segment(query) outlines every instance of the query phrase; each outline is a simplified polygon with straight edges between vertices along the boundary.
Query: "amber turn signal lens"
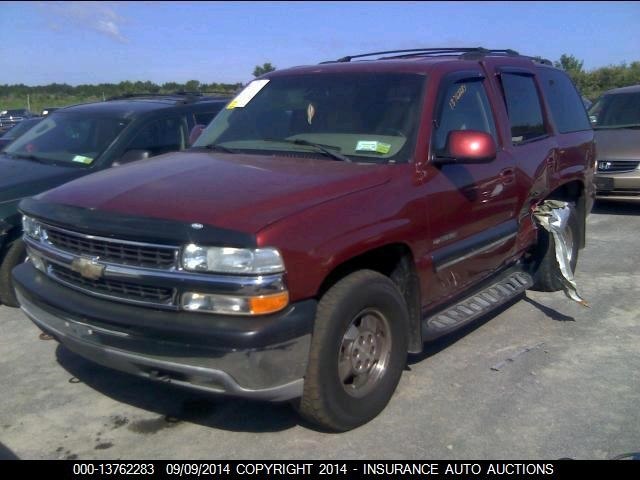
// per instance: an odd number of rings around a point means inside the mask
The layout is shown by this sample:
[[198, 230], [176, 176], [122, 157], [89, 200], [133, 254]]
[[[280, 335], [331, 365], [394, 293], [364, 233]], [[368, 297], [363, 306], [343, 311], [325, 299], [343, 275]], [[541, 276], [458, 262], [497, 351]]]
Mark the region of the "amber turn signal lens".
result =
[[287, 291], [275, 294], [255, 297], [250, 297], [249, 300], [250, 313], [254, 315], [260, 315], [274, 313], [283, 309], [289, 304], [289, 296]]

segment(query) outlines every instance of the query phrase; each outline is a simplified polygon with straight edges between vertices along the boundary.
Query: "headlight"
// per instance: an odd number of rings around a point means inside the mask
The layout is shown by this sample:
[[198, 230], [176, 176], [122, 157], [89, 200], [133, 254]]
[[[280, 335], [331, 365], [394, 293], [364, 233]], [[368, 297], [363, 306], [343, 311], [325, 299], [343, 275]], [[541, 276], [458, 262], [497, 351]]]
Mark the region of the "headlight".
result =
[[187, 270], [193, 271], [212, 272], [236, 274], [267, 274], [284, 272], [284, 264], [280, 252], [274, 248], [245, 249], [226, 247], [206, 247], [190, 244], [183, 248], [181, 259], [182, 267]]
[[263, 315], [277, 312], [283, 309], [288, 305], [289, 299], [289, 295], [287, 291], [283, 291], [276, 294], [246, 297], [215, 294], [209, 293], [185, 292], [182, 296], [181, 301], [181, 305], [184, 310], [231, 315]]
[[23, 232], [27, 235], [37, 240], [40, 240], [42, 233], [42, 228], [40, 224], [32, 218], [27, 216], [23, 216], [22, 219], [23, 228]]

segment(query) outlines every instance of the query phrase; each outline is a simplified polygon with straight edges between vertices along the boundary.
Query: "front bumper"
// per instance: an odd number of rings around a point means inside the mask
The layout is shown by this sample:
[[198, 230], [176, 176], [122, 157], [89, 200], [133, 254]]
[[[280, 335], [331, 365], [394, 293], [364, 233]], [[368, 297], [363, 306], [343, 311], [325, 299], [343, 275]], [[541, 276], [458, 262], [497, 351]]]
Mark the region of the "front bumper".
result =
[[224, 316], [198, 313], [167, 311], [122, 304], [89, 296], [60, 285], [38, 271], [28, 262], [13, 269], [14, 285], [23, 311], [37, 325], [71, 350], [88, 359], [112, 368], [144, 377], [204, 391], [275, 401], [292, 399], [301, 395], [306, 368], [316, 301], [310, 300], [294, 303], [278, 314], [252, 318]]
[[625, 173], [609, 174], [605, 174], [599, 173], [594, 176], [594, 180], [596, 187], [598, 196], [607, 195], [640, 195], [640, 170], [636, 170], [634, 171]]

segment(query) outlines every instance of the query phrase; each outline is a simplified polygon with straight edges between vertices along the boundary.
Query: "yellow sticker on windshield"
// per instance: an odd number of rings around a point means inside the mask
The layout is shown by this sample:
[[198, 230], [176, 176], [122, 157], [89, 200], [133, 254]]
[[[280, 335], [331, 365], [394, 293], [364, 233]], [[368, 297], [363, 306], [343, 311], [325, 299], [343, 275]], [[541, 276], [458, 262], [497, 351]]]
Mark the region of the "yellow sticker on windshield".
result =
[[91, 164], [93, 160], [93, 158], [80, 155], [77, 155], [73, 157], [72, 161], [75, 162], [86, 164]]
[[246, 87], [227, 105], [226, 109], [232, 110], [230, 109], [245, 107], [269, 81], [269, 79], [265, 79], [261, 80], [257, 80], [253, 81]]
[[375, 141], [358, 141], [355, 150], [358, 151], [377, 152], [375, 153], [388, 154], [391, 148], [391, 145], [386, 143]]

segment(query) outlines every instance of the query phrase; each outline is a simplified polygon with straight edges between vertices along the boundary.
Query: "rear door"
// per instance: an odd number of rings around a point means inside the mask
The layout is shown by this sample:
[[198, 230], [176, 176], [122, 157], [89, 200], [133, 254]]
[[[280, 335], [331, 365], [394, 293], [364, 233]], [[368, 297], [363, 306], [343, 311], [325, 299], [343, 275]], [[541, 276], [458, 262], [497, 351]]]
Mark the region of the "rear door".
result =
[[517, 62], [510, 59], [491, 59], [488, 70], [496, 82], [496, 86], [501, 98], [501, 106], [505, 115], [506, 140], [503, 148], [513, 157], [516, 174], [516, 189], [518, 208], [517, 218], [519, 235], [517, 240], [516, 251], [518, 255], [536, 241], [537, 232], [531, 213], [532, 206], [546, 197], [553, 188], [552, 177], [558, 166], [558, 144], [546, 105], [544, 101], [535, 65], [530, 61]]

